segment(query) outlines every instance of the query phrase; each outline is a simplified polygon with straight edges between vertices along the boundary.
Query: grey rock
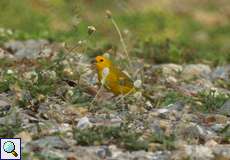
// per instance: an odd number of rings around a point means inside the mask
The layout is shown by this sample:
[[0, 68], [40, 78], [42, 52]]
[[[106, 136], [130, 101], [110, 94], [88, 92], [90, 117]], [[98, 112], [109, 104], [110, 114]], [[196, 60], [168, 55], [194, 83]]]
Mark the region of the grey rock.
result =
[[202, 79], [199, 79], [201, 80], [194, 82], [196, 83], [186, 84], [182, 84], [181, 87], [182, 90], [187, 93], [194, 94], [198, 94], [200, 92], [204, 91], [208, 89], [208, 90], [213, 87], [213, 85], [210, 81]]
[[156, 113], [158, 113], [158, 117], [162, 118], [163, 119], [168, 119], [169, 118], [170, 110], [166, 108], [160, 108], [162, 109], [158, 109], [157, 108]]
[[33, 141], [27, 144], [25, 148], [28, 151], [33, 151], [35, 147], [36, 148], [46, 149], [50, 148], [63, 149], [68, 149], [69, 147], [69, 146], [64, 140], [57, 136], [46, 136], [48, 137], [44, 137]]
[[230, 145], [217, 145], [217, 146], [213, 148], [213, 152], [215, 156], [215, 159], [225, 160], [229, 160], [230, 158]]
[[5, 49], [6, 48], [12, 51], [12, 52], [16, 52], [16, 51], [21, 49], [25, 47], [24, 46], [23, 42], [19, 41], [11, 41], [4, 44]]
[[154, 121], [154, 122], [149, 124], [149, 127], [151, 131], [152, 132], [158, 135], [160, 135], [164, 133], [160, 126], [159, 122], [158, 121]]
[[0, 125], [10, 125], [14, 126], [16, 124], [20, 124], [22, 121], [24, 117], [23, 116], [23, 115], [18, 108], [15, 108], [9, 112], [9, 114], [4, 115], [6, 116], [0, 117]]
[[150, 160], [153, 155], [153, 153], [144, 151], [136, 151], [134, 152], [120, 152], [120, 154], [115, 154], [117, 155], [108, 160]]
[[185, 104], [182, 102], [179, 101], [167, 107], [171, 107], [169, 108], [172, 112], [172, 110], [178, 111], [182, 111], [184, 108]]
[[65, 159], [65, 154], [63, 154], [63, 151], [58, 149], [53, 148], [51, 149], [45, 149], [38, 153], [43, 157], [45, 157], [43, 158], [48, 160], [49, 159], [57, 159], [61, 160]]
[[171, 152], [169, 151], [156, 151], [158, 152], [154, 152], [152, 158], [151, 156], [150, 160], [169, 160], [171, 156]]
[[230, 76], [230, 65], [226, 66], [222, 66], [218, 67], [212, 72], [211, 76], [213, 80], [220, 79], [227, 80], [225, 81], [229, 80]]
[[11, 105], [8, 101], [4, 100], [1, 100], [0, 98], [0, 116], [3, 116], [7, 114], [5, 113], [8, 113], [10, 111]]
[[117, 127], [121, 125], [122, 123], [122, 119], [119, 117], [115, 117], [111, 119], [111, 126], [117, 126]]
[[96, 153], [100, 158], [112, 157], [110, 156], [112, 156], [112, 154], [110, 150], [107, 146], [103, 146], [97, 150]]
[[199, 138], [205, 140], [205, 141], [209, 139], [211, 139], [217, 136], [216, 133], [208, 128], [205, 127], [197, 124], [196, 123], [192, 123], [186, 124], [186, 125], [182, 123], [180, 127], [179, 125], [177, 131], [179, 132], [179, 136], [180, 135], [186, 139], [192, 139], [190, 140], [194, 139], [195, 140]]
[[186, 65], [183, 70], [182, 73], [182, 77], [185, 79], [189, 79], [195, 77], [202, 77], [207, 78], [207, 77], [211, 72], [211, 70], [209, 66], [208, 65], [200, 64], [188, 64], [190, 65]]
[[224, 129], [225, 126], [222, 124], [215, 124], [211, 126], [211, 129], [215, 131], [215, 132], [219, 132], [223, 129]]
[[169, 76], [169, 75], [173, 76], [176, 75], [181, 72], [183, 68], [182, 67], [181, 65], [173, 64], [164, 64], [160, 65], [155, 65], [152, 67], [153, 71], [159, 70], [159, 68], [164, 76]]
[[196, 123], [199, 122], [199, 117], [198, 119], [197, 115], [190, 113], [184, 113], [181, 118], [182, 121], [187, 122], [192, 122]]
[[214, 156], [211, 149], [209, 147], [198, 145], [187, 145], [185, 149], [186, 153], [190, 159], [195, 160], [195, 159], [198, 160], [211, 160], [215, 157]]
[[152, 155], [153, 154], [145, 151], [137, 151], [135, 152], [131, 152], [131, 156], [133, 160], [149, 160], [151, 157]]
[[153, 109], [153, 113], [154, 111], [156, 115], [162, 119], [165, 119], [176, 120], [181, 118], [179, 116], [181, 115], [179, 114], [181, 110], [182, 111], [184, 107], [184, 104], [183, 103], [178, 101], [179, 102], [173, 103], [175, 104], [170, 104], [160, 109]]
[[103, 159], [99, 157], [98, 156], [95, 151], [98, 150], [99, 147], [90, 146], [88, 147], [82, 147], [78, 146], [80, 147], [74, 147], [76, 148], [72, 151], [74, 151], [74, 155], [76, 155], [76, 159], [79, 160], [77, 159], [82, 160], [99, 160]]
[[82, 118], [78, 121], [77, 128], [82, 129], [89, 127], [93, 126], [92, 125], [92, 123], [90, 122], [88, 117], [84, 117]]
[[40, 55], [45, 53], [46, 54], [50, 54], [52, 51], [50, 49], [44, 48], [50, 43], [46, 40], [29, 40], [25, 41], [11, 41], [4, 44], [4, 47], [13, 52], [16, 57], [19, 58], [36, 58], [40, 56]]

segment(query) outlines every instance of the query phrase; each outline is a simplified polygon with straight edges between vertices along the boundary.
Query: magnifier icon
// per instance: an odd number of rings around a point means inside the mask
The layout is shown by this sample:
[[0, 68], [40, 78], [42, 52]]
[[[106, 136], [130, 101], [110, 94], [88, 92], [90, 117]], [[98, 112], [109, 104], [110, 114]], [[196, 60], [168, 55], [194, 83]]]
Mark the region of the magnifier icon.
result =
[[15, 146], [13, 142], [9, 141], [8, 141], [4, 143], [3, 148], [5, 152], [10, 153], [14, 156], [17, 157], [18, 155], [15, 150]]

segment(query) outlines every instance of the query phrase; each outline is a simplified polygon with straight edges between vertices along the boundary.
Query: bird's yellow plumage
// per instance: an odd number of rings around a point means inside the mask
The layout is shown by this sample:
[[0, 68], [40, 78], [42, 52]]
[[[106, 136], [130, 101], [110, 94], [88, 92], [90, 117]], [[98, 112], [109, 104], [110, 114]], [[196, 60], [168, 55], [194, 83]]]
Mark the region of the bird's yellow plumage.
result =
[[[110, 60], [102, 56], [97, 56], [96, 59], [96, 66], [98, 73], [98, 78], [101, 83], [103, 79], [105, 87], [116, 95], [122, 94], [126, 94], [135, 90], [134, 88], [133, 81], [110, 61]], [[107, 71], [106, 75], [103, 74], [105, 74], [104, 71]]]

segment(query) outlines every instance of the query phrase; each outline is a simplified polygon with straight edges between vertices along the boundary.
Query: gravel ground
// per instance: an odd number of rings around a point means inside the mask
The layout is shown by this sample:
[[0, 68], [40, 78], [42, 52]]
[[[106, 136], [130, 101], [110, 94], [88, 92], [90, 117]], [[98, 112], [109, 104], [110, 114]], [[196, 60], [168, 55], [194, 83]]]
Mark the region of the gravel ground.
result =
[[[133, 68], [123, 67], [136, 79], [142, 79], [142, 87], [137, 93], [123, 97], [115, 97], [104, 89], [95, 98], [98, 88], [96, 73], [90, 62], [92, 58], [79, 53], [72, 53], [58, 44], [51, 44], [45, 40], [30, 40], [26, 41], [11, 41], [7, 43], [0, 50], [1, 63], [0, 88], [0, 137], [21, 137], [22, 143], [23, 159], [33, 160], [42, 159], [95, 160], [99, 159], [114, 160], [204, 160], [230, 160], [230, 65], [212, 67], [205, 64], [149, 64], [140, 59], [132, 59]], [[142, 96], [145, 92], [149, 97]]]

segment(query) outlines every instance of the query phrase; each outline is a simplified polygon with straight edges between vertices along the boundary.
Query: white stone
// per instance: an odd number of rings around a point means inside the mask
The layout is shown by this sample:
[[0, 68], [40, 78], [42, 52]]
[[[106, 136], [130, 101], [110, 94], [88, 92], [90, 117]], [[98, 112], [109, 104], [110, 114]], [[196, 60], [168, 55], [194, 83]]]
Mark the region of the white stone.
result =
[[189, 145], [187, 146], [186, 146], [185, 150], [188, 155], [191, 159], [207, 160], [211, 160], [215, 157], [214, 156], [211, 149], [209, 147], [198, 145]]
[[92, 123], [89, 121], [88, 116], [87, 118], [86, 116], [82, 118], [78, 121], [77, 128], [82, 129], [87, 128], [92, 126]]

